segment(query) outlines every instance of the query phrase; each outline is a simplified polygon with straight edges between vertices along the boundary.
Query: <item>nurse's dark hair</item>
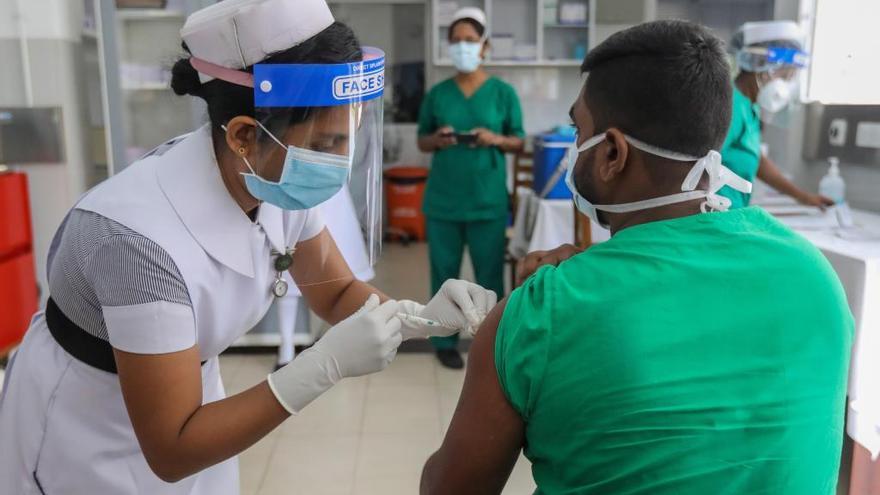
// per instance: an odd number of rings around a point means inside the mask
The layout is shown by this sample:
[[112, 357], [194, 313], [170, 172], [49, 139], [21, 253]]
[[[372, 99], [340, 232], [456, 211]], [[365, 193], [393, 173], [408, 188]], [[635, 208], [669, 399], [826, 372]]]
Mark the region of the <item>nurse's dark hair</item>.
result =
[[[171, 88], [177, 95], [189, 95], [201, 98], [207, 103], [208, 114], [214, 133], [223, 133], [221, 126], [236, 116], [251, 116], [255, 115], [253, 89], [217, 79], [204, 83], [200, 83], [199, 74], [192, 66], [187, 55], [178, 60], [172, 68]], [[362, 53], [359, 41], [350, 27], [342, 23], [336, 22], [311, 38], [291, 48], [275, 53], [260, 63], [271, 64], [300, 63], [341, 63], [362, 60]], [[296, 109], [279, 115], [273, 123], [278, 126], [277, 118], [286, 118], [285, 124], [289, 125], [304, 121], [309, 117], [308, 109]], [[189, 54], [188, 48], [184, 42], [181, 47]], [[246, 67], [245, 71], [252, 72], [253, 67]]]
[[450, 25], [448, 29], [447, 39], [451, 41], [452, 34], [455, 26], [462, 23], [468, 24], [472, 26], [480, 37], [482, 38], [485, 32], [485, 27], [474, 19], [470, 18], [463, 18], [457, 20]]
[[593, 118], [595, 133], [614, 127], [640, 140], [670, 150], [697, 156], [705, 155], [710, 149], [720, 150], [729, 128], [732, 106], [732, 89], [729, 64], [725, 55], [723, 42], [703, 26], [683, 21], [656, 21], [646, 23], [615, 33], [588, 53], [581, 67], [582, 72], [587, 73], [585, 99]]

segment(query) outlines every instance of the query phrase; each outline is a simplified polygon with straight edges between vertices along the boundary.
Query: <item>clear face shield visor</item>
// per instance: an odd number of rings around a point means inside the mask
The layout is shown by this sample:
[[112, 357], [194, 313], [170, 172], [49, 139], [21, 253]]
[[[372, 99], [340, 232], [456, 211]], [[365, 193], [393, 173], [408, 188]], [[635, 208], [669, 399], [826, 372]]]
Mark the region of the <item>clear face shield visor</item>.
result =
[[[234, 83], [254, 87], [254, 122], [252, 146], [239, 155], [247, 166], [242, 175], [249, 193], [257, 199], [286, 210], [318, 209], [344, 258], [356, 274], [362, 265], [369, 269], [380, 255], [382, 236], [382, 147], [384, 72], [384, 52], [376, 48], [363, 47], [361, 60], [348, 63], [324, 64], [254, 64], [252, 75], [234, 70], [241, 82], [230, 80], [229, 72], [214, 76]], [[345, 274], [326, 263], [336, 258], [334, 246], [328, 245], [319, 250], [320, 256], [310, 258], [312, 268], [297, 278], [300, 285], [326, 283]]]
[[800, 102], [800, 79], [801, 69], [805, 67], [808, 62], [808, 57], [806, 53], [796, 48], [776, 46], [765, 47], [755, 46], [744, 48], [737, 53], [737, 63], [741, 69], [754, 73], [759, 89], [758, 102], [762, 109], [761, 116], [766, 123], [786, 128], [788, 119], [788, 113], [783, 111]]
[[[263, 196], [258, 198], [289, 210], [319, 209], [343, 257], [355, 272], [374, 265], [381, 251], [382, 233], [382, 149], [384, 70], [384, 53], [377, 48], [363, 47], [363, 60], [351, 63], [329, 64], [258, 64], [254, 66], [254, 92], [257, 148], [251, 163], [252, 173], [244, 175], [249, 191]], [[324, 246], [320, 259], [311, 260], [310, 269], [298, 275], [300, 285], [332, 281], [336, 269], [324, 265], [334, 250], [329, 246]]]

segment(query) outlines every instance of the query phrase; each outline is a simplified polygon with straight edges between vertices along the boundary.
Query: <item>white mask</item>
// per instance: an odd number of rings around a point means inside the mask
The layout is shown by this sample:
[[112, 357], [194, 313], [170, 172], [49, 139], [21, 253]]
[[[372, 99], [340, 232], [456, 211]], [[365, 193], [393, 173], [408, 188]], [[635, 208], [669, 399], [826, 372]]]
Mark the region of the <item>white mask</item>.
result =
[[775, 78], [766, 84], [760, 87], [757, 98], [757, 102], [764, 111], [771, 113], [775, 113], [785, 108], [790, 102], [792, 98], [792, 85], [783, 79]]
[[478, 69], [482, 61], [481, 53], [483, 45], [483, 42], [471, 42], [463, 41], [450, 45], [449, 49], [450, 57], [457, 70], [463, 73], [472, 73]]
[[[614, 213], [622, 213], [642, 210], [704, 198], [706, 199], [701, 205], [701, 211], [726, 211], [731, 205], [731, 200], [716, 193], [726, 185], [744, 193], [750, 193], [753, 185], [737, 175], [722, 164], [720, 153], [711, 149], [704, 157], [700, 158], [662, 149], [635, 139], [628, 135], [624, 135], [630, 145], [644, 152], [676, 161], [697, 161], [682, 183], [680, 193], [628, 203], [612, 205], [594, 205], [579, 193], [574, 183], [574, 169], [579, 155], [606, 139], [604, 132], [587, 139], [580, 147], [572, 146], [569, 152], [569, 160], [565, 183], [572, 192], [576, 208], [593, 221], [608, 229], [608, 224], [599, 220], [597, 211], [604, 211]], [[695, 190], [704, 172], [709, 175], [709, 184], [707, 190]]]

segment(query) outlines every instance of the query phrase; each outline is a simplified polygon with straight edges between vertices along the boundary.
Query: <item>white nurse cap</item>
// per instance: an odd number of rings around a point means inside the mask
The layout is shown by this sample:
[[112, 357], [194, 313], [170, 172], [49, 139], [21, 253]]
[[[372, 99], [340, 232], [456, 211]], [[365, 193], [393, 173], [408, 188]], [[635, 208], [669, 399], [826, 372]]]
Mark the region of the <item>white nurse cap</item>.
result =
[[743, 45], [747, 46], [760, 43], [775, 41], [788, 41], [796, 43], [799, 47], [803, 42], [803, 34], [798, 24], [793, 21], [761, 21], [759, 22], [746, 22], [741, 28], [743, 36]]
[[[262, 61], [273, 53], [288, 49], [316, 35], [331, 25], [334, 19], [325, 0], [224, 0], [193, 13], [187, 19], [181, 31], [181, 36], [193, 56], [216, 65], [231, 69], [242, 69]], [[214, 78], [200, 73], [200, 78], [203, 83]]]
[[471, 19], [477, 22], [485, 29], [487, 20], [484, 12], [482, 9], [475, 7], [463, 7], [455, 12], [453, 16], [452, 24], [462, 19]]

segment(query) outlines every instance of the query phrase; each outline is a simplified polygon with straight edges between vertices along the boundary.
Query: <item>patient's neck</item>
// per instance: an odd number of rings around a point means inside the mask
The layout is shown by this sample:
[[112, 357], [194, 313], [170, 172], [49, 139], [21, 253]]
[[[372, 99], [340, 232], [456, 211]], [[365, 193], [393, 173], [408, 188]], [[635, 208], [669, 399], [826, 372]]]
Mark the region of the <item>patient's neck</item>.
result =
[[624, 213], [603, 213], [609, 224], [609, 228], [612, 235], [624, 229], [638, 225], [647, 223], [684, 217], [701, 213], [701, 204], [704, 200], [698, 199], [685, 202], [632, 212]]

